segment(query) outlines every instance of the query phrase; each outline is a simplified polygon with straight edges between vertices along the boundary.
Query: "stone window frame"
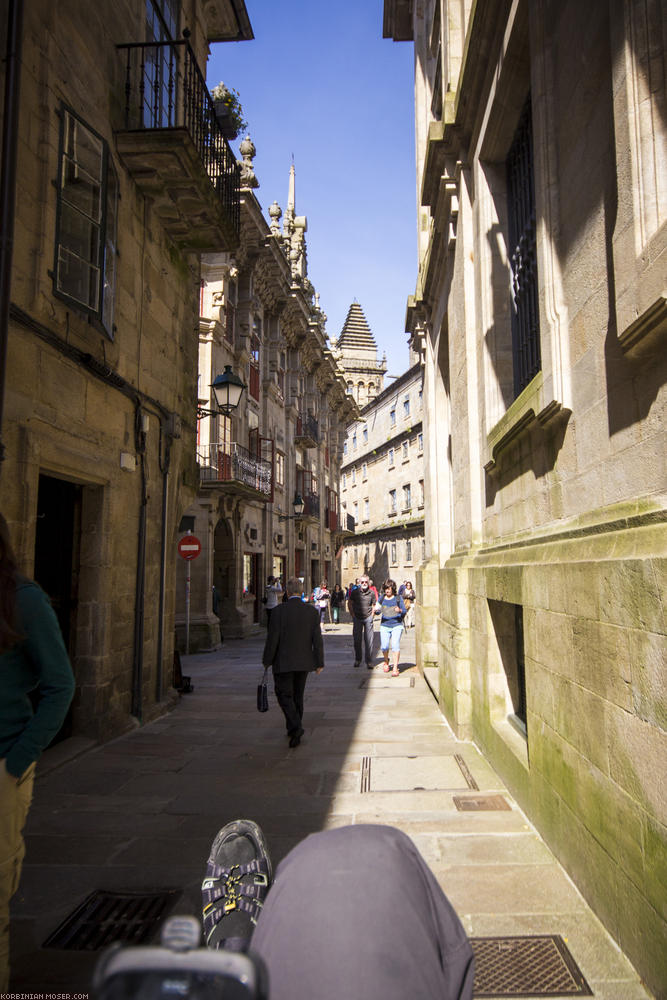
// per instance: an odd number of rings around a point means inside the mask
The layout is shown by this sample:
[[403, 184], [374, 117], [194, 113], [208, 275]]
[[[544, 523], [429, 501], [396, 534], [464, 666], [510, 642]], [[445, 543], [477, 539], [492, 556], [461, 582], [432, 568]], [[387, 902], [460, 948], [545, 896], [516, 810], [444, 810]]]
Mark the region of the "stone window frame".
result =
[[275, 482], [277, 487], [284, 487], [285, 483], [285, 470], [286, 458], [285, 453], [278, 449], [276, 449], [276, 475]]
[[[568, 415], [572, 410], [569, 356], [569, 330], [561, 270], [552, 233], [559, 231], [556, 141], [552, 54], [545, 38], [545, 0], [535, 0], [529, 30], [527, 4], [516, 4], [509, 19], [505, 40], [483, 112], [482, 123], [473, 157], [474, 185], [480, 250], [477, 275], [481, 306], [480, 315], [485, 347], [482, 364], [486, 439], [481, 459], [487, 474], [495, 474], [512, 442], [536, 422], [546, 428], [559, 415]], [[505, 160], [525, 99], [530, 91], [532, 106], [534, 177], [537, 227], [536, 252], [539, 281], [539, 311], [541, 370], [515, 399], [513, 389], [510, 308], [510, 275], [508, 258]]]
[[612, 241], [614, 278], [616, 294], [616, 334], [622, 349], [628, 351], [643, 343], [647, 335], [667, 332], [667, 302], [664, 279], [664, 258], [667, 247], [667, 180], [664, 173], [667, 160], [667, 133], [655, 120], [667, 118], [667, 85], [662, 48], [661, 21], [660, 0], [623, 0], [623, 18], [613, 20], [612, 51], [621, 55], [614, 61], [613, 111], [616, 140], [616, 166], [618, 191], [628, 192], [629, 197], [619, 197]]

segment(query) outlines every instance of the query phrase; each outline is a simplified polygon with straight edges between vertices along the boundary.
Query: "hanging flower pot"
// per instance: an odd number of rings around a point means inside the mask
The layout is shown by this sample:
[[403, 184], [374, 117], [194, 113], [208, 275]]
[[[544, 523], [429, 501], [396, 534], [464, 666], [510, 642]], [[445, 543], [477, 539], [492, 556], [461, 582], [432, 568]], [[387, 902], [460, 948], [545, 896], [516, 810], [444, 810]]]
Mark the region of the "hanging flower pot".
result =
[[233, 119], [229, 109], [223, 101], [215, 101], [214, 104], [216, 119], [223, 135], [227, 139], [236, 139], [238, 135], [239, 130]]
[[216, 118], [223, 135], [227, 139], [235, 139], [241, 131], [248, 127], [244, 118], [238, 92], [225, 86], [221, 81], [211, 92]]

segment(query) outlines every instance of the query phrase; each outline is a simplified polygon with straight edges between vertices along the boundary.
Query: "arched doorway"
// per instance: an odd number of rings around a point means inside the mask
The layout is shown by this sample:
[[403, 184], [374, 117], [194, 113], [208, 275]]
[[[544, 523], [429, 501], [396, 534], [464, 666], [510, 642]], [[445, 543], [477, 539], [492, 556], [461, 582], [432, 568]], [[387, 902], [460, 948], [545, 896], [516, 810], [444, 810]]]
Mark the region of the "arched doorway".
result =
[[220, 618], [222, 637], [238, 638], [242, 635], [241, 621], [237, 604], [238, 594], [237, 579], [238, 575], [233, 533], [227, 519], [223, 517], [218, 522], [214, 532], [213, 581], [216, 596], [215, 605], [217, 609], [215, 612]]

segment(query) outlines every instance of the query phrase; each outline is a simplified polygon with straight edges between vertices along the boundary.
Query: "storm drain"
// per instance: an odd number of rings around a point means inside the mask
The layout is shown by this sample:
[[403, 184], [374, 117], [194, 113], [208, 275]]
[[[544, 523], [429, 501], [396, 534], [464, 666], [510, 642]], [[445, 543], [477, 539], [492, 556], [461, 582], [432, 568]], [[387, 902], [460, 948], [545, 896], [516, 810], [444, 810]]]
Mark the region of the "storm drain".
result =
[[511, 807], [504, 797], [500, 795], [462, 796], [454, 795], [453, 800], [457, 810], [462, 811], [510, 811]]
[[560, 935], [542, 936], [470, 938], [475, 958], [474, 998], [495, 997], [550, 997], [590, 996], [594, 995]]
[[44, 942], [42, 947], [69, 950], [97, 950], [116, 942], [140, 944], [150, 939], [157, 927], [168, 913], [181, 894], [180, 890], [171, 889], [146, 893], [94, 891]]

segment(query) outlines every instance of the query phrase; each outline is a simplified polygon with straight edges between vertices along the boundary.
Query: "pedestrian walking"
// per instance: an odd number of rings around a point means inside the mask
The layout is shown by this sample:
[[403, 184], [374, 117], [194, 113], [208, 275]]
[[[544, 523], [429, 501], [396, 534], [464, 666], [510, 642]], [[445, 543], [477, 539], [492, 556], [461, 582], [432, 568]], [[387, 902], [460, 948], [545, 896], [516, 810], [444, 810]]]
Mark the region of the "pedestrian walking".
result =
[[328, 587], [327, 581], [323, 580], [319, 587], [315, 588], [313, 595], [313, 600], [317, 606], [320, 618], [320, 625], [323, 632], [324, 630], [324, 623], [329, 612], [330, 594]]
[[[57, 619], [47, 596], [36, 583], [19, 574], [5, 519], [0, 515], [0, 915], [0, 994], [7, 994], [9, 979], [9, 903], [18, 886], [25, 851], [23, 829], [32, 798], [36, 762], [62, 726], [74, 693], [74, 677]], [[31, 695], [36, 695], [36, 708], [32, 706]]]
[[267, 619], [267, 629], [268, 629], [272, 612], [278, 605], [282, 597], [282, 588], [279, 577], [269, 576], [267, 583], [264, 602]]
[[334, 625], [338, 625], [340, 621], [340, 612], [345, 603], [345, 592], [339, 583], [336, 583], [331, 595], [331, 608], [333, 621]]
[[416, 594], [410, 581], [407, 581], [402, 595], [399, 593], [403, 598], [406, 609], [406, 616], [404, 620], [404, 625], [406, 629], [414, 627], [415, 623], [415, 612]]
[[373, 669], [372, 660], [373, 656], [374, 626], [373, 608], [376, 602], [373, 593], [369, 590], [369, 576], [365, 575], [359, 578], [359, 586], [352, 590], [348, 600], [348, 608], [353, 620], [353, 640], [355, 656], [354, 668], [359, 667], [362, 659], [362, 639], [364, 658], [368, 669]]
[[292, 577], [287, 582], [286, 589], [288, 600], [273, 610], [263, 654], [263, 664], [266, 669], [272, 665], [276, 698], [285, 717], [290, 748], [298, 747], [304, 732], [302, 724], [304, 705], [304, 694], [308, 673], [314, 671], [319, 674], [324, 666], [324, 650], [317, 609], [302, 600], [302, 584], [298, 578]]
[[374, 613], [381, 615], [380, 633], [381, 645], [384, 661], [383, 671], [388, 673], [390, 669], [390, 651], [393, 658], [393, 667], [392, 676], [397, 677], [400, 673], [398, 667], [400, 652], [400, 641], [403, 631], [403, 621], [406, 613], [406, 609], [403, 599], [397, 595], [397, 589], [395, 581], [387, 578], [383, 586], [383, 596], [375, 606]]

